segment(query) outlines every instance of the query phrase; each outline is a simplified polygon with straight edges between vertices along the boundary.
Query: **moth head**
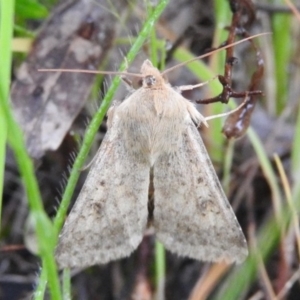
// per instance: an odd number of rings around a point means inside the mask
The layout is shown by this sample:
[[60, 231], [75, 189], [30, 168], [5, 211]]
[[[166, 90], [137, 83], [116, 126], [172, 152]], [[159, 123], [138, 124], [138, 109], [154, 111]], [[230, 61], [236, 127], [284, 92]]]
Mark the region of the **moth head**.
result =
[[158, 69], [154, 67], [150, 60], [146, 59], [142, 65], [141, 69], [141, 73], [143, 76], [143, 87], [148, 88], [158, 88], [162, 86], [162, 85], [166, 83], [165, 79], [163, 77]]
[[150, 88], [156, 85], [156, 77], [152, 75], [146, 75], [143, 79], [143, 85], [144, 87], [148, 87]]

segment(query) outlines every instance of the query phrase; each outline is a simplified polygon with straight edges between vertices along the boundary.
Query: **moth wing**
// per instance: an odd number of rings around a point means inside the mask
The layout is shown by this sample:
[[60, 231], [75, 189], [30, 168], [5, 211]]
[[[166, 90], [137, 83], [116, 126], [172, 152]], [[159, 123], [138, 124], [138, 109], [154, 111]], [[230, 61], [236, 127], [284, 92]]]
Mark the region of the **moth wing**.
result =
[[223, 191], [199, 133], [195, 125], [191, 121], [187, 126], [178, 149], [175, 153], [161, 155], [154, 165], [154, 205], [153, 222], [158, 240], [162, 242], [167, 249], [180, 255], [204, 261], [211, 261], [242, 262], [248, 254], [247, 244], [239, 224], [231, 207]]
[[113, 124], [102, 143], [85, 183], [65, 223], [61, 233], [56, 251], [56, 259], [60, 268], [69, 267], [84, 267], [109, 261], [127, 256], [138, 246], [142, 239], [148, 216], [147, 205], [150, 167], [140, 159], [129, 153], [125, 149], [122, 131]]

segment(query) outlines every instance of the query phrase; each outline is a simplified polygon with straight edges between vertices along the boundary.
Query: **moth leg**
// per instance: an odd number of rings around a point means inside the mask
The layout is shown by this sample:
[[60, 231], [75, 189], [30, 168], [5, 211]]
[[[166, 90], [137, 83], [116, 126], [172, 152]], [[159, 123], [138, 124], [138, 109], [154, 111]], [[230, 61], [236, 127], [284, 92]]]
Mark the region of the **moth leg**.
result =
[[133, 82], [127, 77], [123, 75], [122, 74], [121, 78], [126, 87], [126, 89], [130, 92], [134, 92], [135, 90], [133, 86]]
[[216, 78], [216, 76], [211, 79], [201, 83], [194, 85], [185, 85], [177, 87], [178, 90], [180, 91], [193, 90], [193, 89], [201, 87], [207, 84]]

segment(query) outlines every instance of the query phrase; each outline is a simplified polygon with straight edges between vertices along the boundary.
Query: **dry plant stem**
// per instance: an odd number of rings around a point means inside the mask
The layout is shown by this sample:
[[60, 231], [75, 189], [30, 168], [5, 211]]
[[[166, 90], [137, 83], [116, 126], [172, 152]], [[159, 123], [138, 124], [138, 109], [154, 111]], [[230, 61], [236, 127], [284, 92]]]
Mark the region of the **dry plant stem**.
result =
[[266, 293], [266, 299], [275, 300], [277, 299], [276, 295], [273, 289], [271, 281], [269, 277], [265, 266], [262, 258], [260, 254], [256, 252], [256, 256], [257, 262], [259, 266], [259, 271], [261, 279], [263, 283], [264, 288]]
[[277, 292], [282, 289], [282, 287], [286, 281], [289, 275], [288, 266], [288, 264], [286, 258], [285, 233], [286, 228], [283, 228], [282, 224], [282, 197], [280, 193], [278, 193], [274, 190], [275, 186], [271, 185], [270, 186], [272, 193], [272, 199], [275, 217], [277, 222], [277, 225], [280, 231], [279, 253], [279, 262], [278, 275], [275, 289]]
[[[221, 94], [215, 97], [209, 99], [201, 100], [197, 101], [197, 103], [206, 104], [217, 102], [228, 103], [230, 97], [237, 98], [243, 98], [246, 96], [246, 92], [249, 96], [254, 95], [260, 95], [263, 93], [260, 91], [250, 90], [243, 92], [236, 92], [231, 88], [232, 82], [232, 68], [236, 60], [233, 55], [234, 53], [234, 45], [235, 39], [237, 34], [244, 35], [246, 31], [241, 24], [241, 20], [242, 14], [240, 9], [235, 10], [233, 7], [232, 10], [233, 14], [231, 24], [229, 28], [228, 38], [226, 41], [226, 45], [232, 45], [232, 47], [228, 47], [226, 50], [225, 64], [224, 71], [224, 75], [219, 75], [220, 82], [223, 86], [223, 90]], [[234, 0], [230, 2], [235, 2]]]
[[[243, 135], [249, 126], [252, 113], [254, 109], [257, 98], [257, 96], [262, 95], [262, 92], [257, 90], [258, 88], [264, 72], [264, 62], [260, 51], [256, 45], [252, 42], [250, 42], [253, 50], [256, 54], [257, 69], [253, 74], [250, 83], [248, 87], [247, 98], [245, 106], [236, 113], [227, 118], [222, 130], [225, 135], [229, 138], [233, 137], [237, 138]], [[234, 12], [233, 19], [232, 23], [237, 26], [236, 31], [243, 37], [248, 37], [249, 35], [246, 29], [239, 23], [234, 22], [239, 22], [239, 18], [241, 18], [241, 11], [236, 11], [238, 12]], [[253, 14], [248, 14], [249, 22], [253, 19]], [[250, 10], [250, 12], [254, 13], [254, 11]], [[226, 58], [230, 60], [230, 57]], [[235, 14], [237, 16], [235, 19]]]
[[290, 275], [290, 271], [289, 266], [287, 259], [288, 255], [287, 245], [286, 240], [287, 240], [285, 236], [282, 236], [282, 237], [279, 244], [279, 250], [278, 269], [277, 273], [278, 275], [274, 285], [275, 286], [274, 288], [277, 294], [283, 288]]
[[[281, 13], [282, 14], [290, 14], [292, 9], [293, 12], [293, 10], [289, 4], [290, 8], [287, 7], [283, 5], [269, 4], [260, 3], [256, 3], [255, 5], [257, 9], [257, 10], [261, 10], [271, 14]], [[293, 5], [295, 9], [299, 11], [300, 9], [300, 7]]]
[[254, 294], [254, 295], [247, 299], [248, 300], [261, 300], [265, 299], [264, 294], [262, 291], [259, 291]]
[[[223, 87], [223, 91], [218, 96], [208, 99], [195, 101], [198, 103], [207, 104], [216, 102], [227, 103], [230, 98], [246, 98], [246, 104], [238, 111], [227, 119], [223, 128], [223, 133], [229, 138], [233, 137], [236, 138], [241, 136], [244, 134], [250, 123], [250, 119], [256, 102], [256, 96], [262, 95], [261, 91], [257, 89], [263, 75], [264, 64], [259, 50], [251, 41], [251, 46], [256, 53], [257, 61], [257, 69], [253, 74], [247, 91], [241, 92], [235, 92], [232, 87], [232, 69], [236, 60], [233, 55], [234, 48], [230, 47], [226, 49], [226, 54], [224, 71], [224, 75], [219, 75], [219, 80]], [[228, 45], [233, 44], [236, 37], [238, 35], [245, 37], [250, 37], [245, 28], [245, 26], [253, 22], [255, 16], [255, 12], [252, 4], [248, 1], [240, 1], [232, 0], [230, 3], [233, 14], [228, 36], [226, 43]], [[242, 23], [243, 11], [243, 7], [246, 7], [247, 15], [247, 23]]]
[[277, 300], [285, 299], [285, 298], [288, 294], [288, 293], [296, 282], [300, 280], [300, 268], [298, 268], [298, 269], [290, 278], [285, 284], [285, 285], [282, 290], [278, 293], [277, 298]]
[[299, 22], [300, 22], [300, 8], [298, 8], [289, 0], [285, 0], [286, 3], [289, 7]]
[[153, 298], [151, 287], [149, 279], [148, 272], [150, 265], [151, 260], [152, 262], [152, 257], [150, 249], [151, 249], [151, 237], [147, 234], [143, 239], [143, 240], [138, 249], [138, 268], [136, 272], [135, 287], [134, 285], [133, 294], [133, 299], [142, 299], [149, 300]]
[[219, 264], [213, 264], [205, 274], [205, 275], [200, 278], [197, 282], [189, 298], [189, 300], [205, 300], [210, 294], [217, 285], [220, 280], [226, 273], [230, 268], [230, 265], [222, 263], [217, 263]]
[[22, 250], [26, 250], [28, 248], [24, 247], [26, 246], [22, 244], [18, 245], [14, 244], [16, 245], [7, 245], [1, 246], [0, 251], [0, 253], [3, 252], [1, 253], [6, 252], [10, 252]]
[[292, 200], [292, 196], [291, 189], [289, 182], [281, 161], [278, 155], [274, 153], [274, 157], [277, 168], [278, 169], [285, 193], [286, 198], [291, 211], [292, 217], [292, 222], [296, 236], [297, 247], [298, 253], [298, 258], [300, 261], [300, 238], [299, 219], [298, 214], [294, 204]]
[[223, 127], [223, 133], [229, 138], [233, 137], [237, 138], [243, 135], [249, 126], [252, 113], [255, 107], [255, 104], [257, 100], [257, 96], [263, 93], [256, 93], [262, 77], [264, 72], [264, 62], [261, 56], [261, 53], [257, 47], [251, 42], [252, 48], [256, 50], [257, 64], [257, 70], [253, 73], [250, 84], [248, 87], [248, 92], [246, 92], [247, 96], [246, 95], [245, 105], [236, 113], [227, 118]]
[[271, 300], [272, 299], [276, 299], [275, 293], [272, 287], [272, 285], [267, 273], [265, 266], [257, 245], [256, 234], [256, 222], [254, 214], [253, 196], [253, 192], [254, 191], [250, 190], [252, 192], [247, 194], [247, 207], [249, 222], [248, 232], [249, 236], [249, 243], [252, 251], [255, 255], [255, 258], [257, 262], [260, 275], [262, 282], [262, 284], [267, 295], [266, 298]]

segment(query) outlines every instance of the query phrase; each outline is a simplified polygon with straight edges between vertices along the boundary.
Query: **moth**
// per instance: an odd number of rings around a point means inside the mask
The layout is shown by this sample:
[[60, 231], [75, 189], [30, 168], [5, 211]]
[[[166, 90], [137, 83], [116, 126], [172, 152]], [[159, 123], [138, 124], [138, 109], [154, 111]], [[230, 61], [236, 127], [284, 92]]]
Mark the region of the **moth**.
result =
[[[62, 229], [56, 251], [56, 259], [59, 267], [85, 267], [97, 264], [103, 264], [129, 255], [138, 247], [149, 224], [153, 227], [158, 240], [171, 252], [198, 260], [216, 262], [220, 261], [241, 263], [248, 255], [247, 243], [233, 211], [224, 193], [206, 150], [197, 128], [202, 124], [206, 124], [205, 118], [200, 114], [192, 103], [181, 95], [182, 87], [172, 87], [167, 81], [164, 74], [154, 67], [150, 61], [146, 59], [141, 68], [142, 86], [130, 94], [123, 102], [110, 108], [108, 115], [108, 131], [96, 155], [95, 160], [84, 185]], [[154, 202], [153, 208], [148, 208], [148, 195], [150, 180], [153, 176]]]

